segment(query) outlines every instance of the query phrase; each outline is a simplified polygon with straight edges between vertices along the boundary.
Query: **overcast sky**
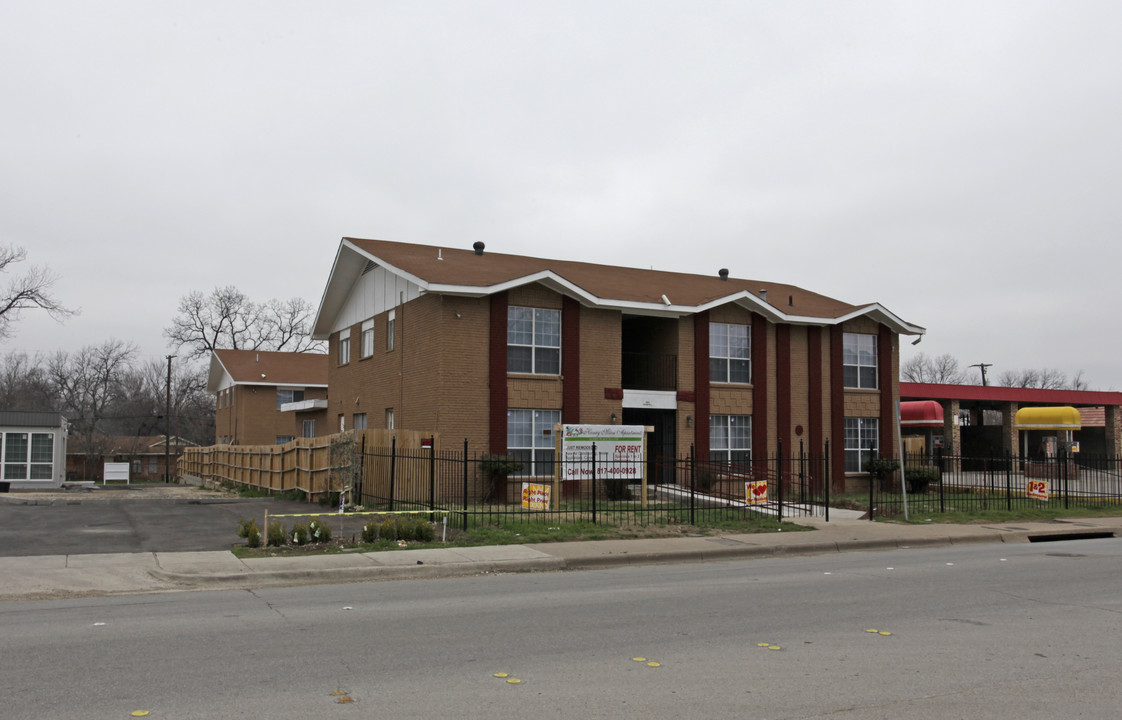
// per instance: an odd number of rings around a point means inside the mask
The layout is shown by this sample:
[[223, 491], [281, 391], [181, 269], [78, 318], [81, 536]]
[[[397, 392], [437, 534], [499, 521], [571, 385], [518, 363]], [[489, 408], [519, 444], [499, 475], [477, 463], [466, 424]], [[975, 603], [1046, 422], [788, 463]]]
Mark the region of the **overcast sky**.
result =
[[0, 0], [0, 243], [25, 247], [29, 261], [57, 272], [56, 297], [82, 313], [61, 326], [42, 313], [25, 313], [0, 353], [71, 351], [112, 337], [136, 343], [146, 357], [168, 353], [163, 333], [185, 293], [234, 284], [255, 300], [301, 296], [317, 306], [341, 237], [350, 236], [466, 248], [481, 239], [491, 251], [711, 274], [726, 266], [738, 277], [790, 283], [853, 303], [877, 302], [929, 332], [917, 348], [904, 343], [903, 357], [951, 353], [964, 365], [992, 362], [990, 373], [1046, 367], [1083, 375], [1093, 389], [1122, 389], [1118, 319], [1122, 213], [1122, 10], [1120, 2], [657, 2], [530, 2], [278, 2], [69, 2]]

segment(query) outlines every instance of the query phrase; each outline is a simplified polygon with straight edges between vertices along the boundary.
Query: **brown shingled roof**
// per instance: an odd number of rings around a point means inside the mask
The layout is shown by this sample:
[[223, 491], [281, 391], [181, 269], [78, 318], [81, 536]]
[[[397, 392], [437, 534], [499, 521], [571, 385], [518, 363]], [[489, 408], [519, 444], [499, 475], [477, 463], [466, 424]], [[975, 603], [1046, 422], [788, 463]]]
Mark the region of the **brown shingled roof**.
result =
[[836, 300], [792, 285], [731, 277], [726, 281], [715, 275], [709, 276], [486, 252], [481, 256], [470, 250], [355, 238], [343, 239], [384, 263], [432, 285], [489, 288], [547, 271], [599, 298], [624, 302], [661, 303], [663, 295], [676, 306], [698, 306], [743, 292], [758, 296], [761, 290], [767, 291], [767, 302], [784, 313], [809, 317], [838, 318], [862, 307]]
[[326, 386], [328, 382], [328, 356], [320, 353], [269, 352], [267, 351], [216, 349], [214, 355], [236, 383], [243, 384], [274, 385], [315, 385]]

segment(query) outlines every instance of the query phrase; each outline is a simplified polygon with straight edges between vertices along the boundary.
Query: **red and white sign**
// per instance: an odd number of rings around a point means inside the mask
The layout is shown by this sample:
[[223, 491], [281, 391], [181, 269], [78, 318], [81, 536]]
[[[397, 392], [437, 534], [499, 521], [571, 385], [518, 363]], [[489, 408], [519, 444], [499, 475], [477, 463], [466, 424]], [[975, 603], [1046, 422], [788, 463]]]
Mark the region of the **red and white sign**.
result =
[[1028, 480], [1026, 486], [1027, 497], [1044, 501], [1049, 501], [1049, 491], [1050, 489], [1048, 480]]
[[522, 509], [545, 511], [549, 509], [551, 494], [551, 487], [545, 484], [531, 483], [522, 483]]
[[759, 481], [755, 482], [745, 482], [746, 500], [747, 504], [759, 504], [767, 502], [767, 481]]

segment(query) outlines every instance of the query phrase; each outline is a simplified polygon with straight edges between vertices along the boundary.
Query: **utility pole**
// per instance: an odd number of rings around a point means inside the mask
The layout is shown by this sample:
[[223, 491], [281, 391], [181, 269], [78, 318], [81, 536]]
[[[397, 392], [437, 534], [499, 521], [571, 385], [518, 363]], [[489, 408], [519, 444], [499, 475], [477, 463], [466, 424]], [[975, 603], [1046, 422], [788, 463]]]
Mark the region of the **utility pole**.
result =
[[177, 356], [172, 355], [166, 356], [167, 362], [166, 397], [165, 420], [165, 484], [170, 483], [170, 462], [171, 456], [170, 447], [171, 425], [171, 381], [172, 359]]
[[968, 366], [971, 367], [978, 367], [980, 370], [982, 382], [982, 386], [987, 386], [986, 372], [986, 368], [991, 367], [992, 364], [983, 363], [979, 363]]

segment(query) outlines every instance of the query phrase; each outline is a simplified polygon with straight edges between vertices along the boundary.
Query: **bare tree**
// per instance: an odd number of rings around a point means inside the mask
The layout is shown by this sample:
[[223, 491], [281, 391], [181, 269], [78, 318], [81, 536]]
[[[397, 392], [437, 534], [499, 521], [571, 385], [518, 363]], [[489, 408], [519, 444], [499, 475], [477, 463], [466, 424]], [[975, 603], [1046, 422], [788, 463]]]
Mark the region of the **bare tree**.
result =
[[930, 358], [923, 352], [906, 361], [901, 367], [901, 377], [905, 382], [951, 384], [965, 384], [967, 375], [962, 371], [956, 358], [949, 354], [944, 354], [934, 358]]
[[59, 350], [46, 365], [50, 381], [61, 402], [61, 409], [71, 423], [71, 431], [81, 439], [86, 453], [87, 468], [95, 466], [106, 449], [106, 442], [102, 427], [103, 421], [111, 414], [111, 410], [122, 398], [122, 380], [132, 365], [136, 352], [135, 346], [119, 340], [109, 340], [99, 346], [87, 346], [72, 355]]
[[[40, 309], [45, 311], [53, 318], [60, 321], [73, 315], [75, 311], [65, 308], [49, 292], [57, 277], [44, 267], [30, 266], [25, 274], [13, 278], [0, 296], [0, 339], [7, 337], [11, 330], [11, 323], [18, 319], [22, 311], [28, 309]], [[26, 251], [22, 248], [11, 246], [0, 246], [0, 273], [7, 273], [9, 266], [26, 260]]]
[[[1060, 370], [1048, 368], [1042, 369], [1030, 369], [1015, 371], [1002, 372], [997, 381], [998, 386], [1023, 388], [1044, 389], [1072, 389], [1066, 375]], [[1085, 385], [1082, 379], [1082, 372], [1077, 377], [1077, 381]]]
[[26, 353], [8, 353], [0, 362], [0, 408], [7, 410], [20, 410], [33, 411], [58, 410], [58, 399], [52, 388], [45, 368], [39, 357], [31, 358]]
[[178, 313], [165, 333], [178, 352], [186, 348], [188, 359], [203, 357], [220, 348], [294, 352], [321, 351], [324, 345], [310, 337], [313, 310], [308, 302], [300, 298], [293, 298], [287, 301], [271, 300], [260, 304], [254, 302], [234, 287], [216, 288], [209, 296], [195, 290], [179, 300]]

